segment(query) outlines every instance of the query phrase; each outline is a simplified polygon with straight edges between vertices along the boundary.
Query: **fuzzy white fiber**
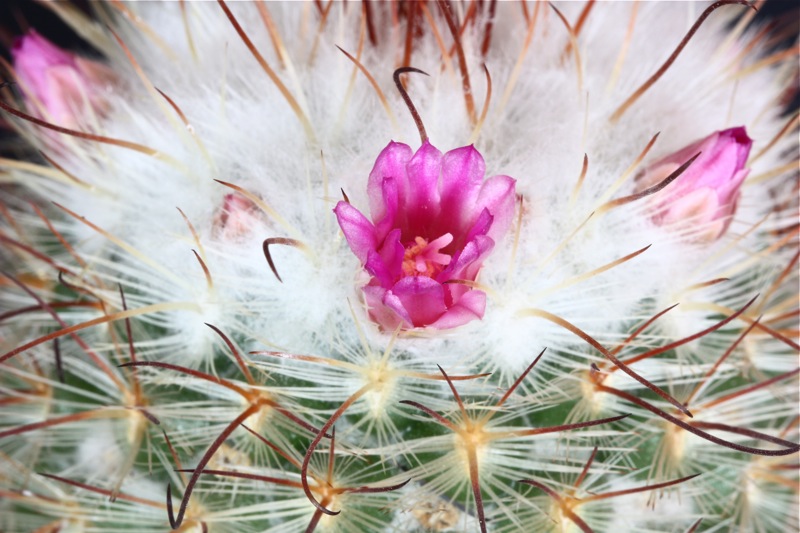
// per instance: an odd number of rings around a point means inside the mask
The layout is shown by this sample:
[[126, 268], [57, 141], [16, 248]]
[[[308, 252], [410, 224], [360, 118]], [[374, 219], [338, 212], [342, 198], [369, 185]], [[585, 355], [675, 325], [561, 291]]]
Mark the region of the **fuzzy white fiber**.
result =
[[[553, 515], [553, 501], [541, 492], [502, 488], [530, 457], [532, 476], [563, 494], [584, 463], [594, 443], [616, 450], [598, 476], [622, 475], [624, 469], [643, 466], [625, 454], [652, 454], [651, 467], [624, 486], [639, 486], [697, 473], [660, 447], [669, 423], [617, 397], [589, 392], [584, 380], [593, 363], [608, 371], [614, 367], [588, 342], [537, 312], [541, 309], [574, 325], [610, 350], [657, 313], [678, 304], [619, 352], [621, 358], [688, 337], [719, 322], [759, 295], [742, 317], [670, 352], [632, 366], [637, 373], [682, 400], [749, 324], [759, 317], [790, 342], [754, 328], [693, 401], [698, 407], [733, 390], [797, 368], [797, 238], [781, 240], [796, 221], [796, 182], [778, 170], [797, 158], [796, 134], [778, 136], [788, 119], [779, 102], [797, 67], [796, 62], [757, 63], [769, 54], [755, 28], [744, 29], [745, 5], [725, 5], [710, 15], [667, 71], [616, 121], [613, 112], [664, 63], [708, 4], [684, 2], [598, 2], [579, 29], [576, 52], [556, 7], [573, 28], [586, 4], [572, 2], [526, 6], [538, 18], [527, 45], [528, 25], [519, 2], [498, 2], [488, 53], [480, 54], [488, 10], [485, 5], [461, 38], [478, 116], [488, 95], [484, 64], [492, 80], [486, 120], [476, 129], [467, 112], [457, 54], [445, 58], [427, 19], [420, 14], [410, 63], [430, 75], [405, 74], [406, 85], [434, 146], [445, 152], [472, 142], [486, 160], [487, 176], [511, 175], [521, 198], [514, 225], [484, 264], [477, 281], [488, 294], [485, 317], [451, 330], [382, 331], [370, 319], [360, 291], [367, 280], [331, 212], [344, 191], [357, 209], [368, 212], [367, 177], [380, 151], [392, 140], [419, 147], [419, 133], [391, 79], [406, 46], [405, 18], [393, 24], [390, 6], [370, 2], [377, 44], [367, 38], [363, 8], [354, 2], [332, 3], [323, 19], [313, 1], [266, 3], [286, 51], [280, 59], [255, 4], [230, 1], [228, 7], [307, 118], [308, 130], [215, 2], [130, 2], [95, 6], [100, 17], [94, 21], [61, 11], [104, 54], [116, 78], [100, 91], [105, 108], [79, 118], [82, 131], [152, 147], [152, 154], [64, 135], [18, 120], [19, 132], [81, 182], [45, 166], [0, 162], [5, 217], [2, 231], [72, 270], [63, 280], [89, 291], [109, 309], [65, 308], [57, 312], [69, 326], [123, 310], [117, 285], [124, 289], [128, 309], [153, 308], [131, 320], [138, 357], [242, 380], [211, 324], [223, 331], [253, 363], [259, 388], [291, 398], [311, 425], [322, 426], [334, 409], [312, 407], [324, 401], [343, 402], [363, 384], [361, 375], [246, 353], [265, 350], [356, 363], [388, 354], [408, 371], [438, 376], [437, 363], [451, 374], [494, 373], [480, 383], [455, 382], [458, 390], [490, 393], [506, 390], [544, 347], [548, 350], [520, 388], [519, 419], [508, 416], [497, 424], [537, 425], [535, 412], [565, 405], [574, 422], [634, 412], [616, 434], [604, 425], [562, 441], [498, 442], [481, 461], [492, 480], [482, 483], [489, 530], [522, 531], [526, 524], [578, 531], [574, 521]], [[652, 197], [605, 210], [604, 203], [634, 194], [636, 175], [650, 164], [713, 132], [743, 125], [754, 142], [739, 205], [728, 230], [714, 242], [698, 242], [702, 226], [654, 224]], [[739, 454], [719, 468], [714, 462], [715, 444], [688, 436], [686, 463], [711, 472], [672, 492], [650, 515], [646, 495], [599, 503], [585, 517], [597, 530], [686, 531], [700, 517], [704, 528], [789, 532], [797, 513], [781, 485], [773, 489], [788, 505], [771, 520], [752, 519], [770, 500], [760, 477], [748, 512], [731, 510], [750, 494], [735, 481], [762, 459]], [[342, 503], [342, 515], [319, 519], [318, 530], [414, 529], [427, 523], [410, 509], [425, 490], [455, 507], [437, 530], [478, 531], [474, 497], [452, 465], [463, 459], [458, 444], [434, 466], [383, 458], [381, 477], [402, 481], [404, 468], [417, 478], [400, 492], [371, 495], [365, 507], [396, 515], [382, 521]], [[233, 391], [174, 372], [142, 370], [152, 411], [191, 468], [212, 440], [246, 406]], [[315, 511], [302, 492], [220, 477], [218, 490], [206, 475], [188, 508], [213, 531], [276, 530], [304, 530]], [[365, 420], [342, 418], [343, 453], [391, 451], [412, 456], [443, 452], [453, 437], [406, 435], [395, 417], [380, 418], [419, 385], [398, 383], [371, 408], [353, 404]], [[781, 429], [798, 414], [796, 376], [743, 398], [745, 405], [696, 415], [796, 441], [797, 426]], [[88, 456], [126, 458], [126, 446], [138, 441], [121, 414], [72, 452], [65, 451], [58, 471], [112, 491], [126, 471], [107, 465], [85, 475]], [[6, 319], [0, 339], [4, 353], [60, 327], [43, 309]], [[36, 290], [49, 302], [60, 298], [53, 268], [18, 248], [8, 247], [6, 271], [43, 280]], [[87, 353], [66, 336], [61, 344], [67, 372], [97, 373], [91, 394], [128, 406], [107, 375], [86, 363]], [[111, 506], [96, 492], [79, 505], [105, 509], [97, 523], [51, 514], [77, 531], [124, 530], [125, 512], [116, 524]], [[40, 459], [22, 444], [67, 430], [57, 426], [0, 440], [9, 462], [32, 465]], [[114, 367], [120, 350], [107, 325], [79, 331], [86, 342]], [[22, 382], [37, 375], [28, 357], [49, 368], [51, 344], [42, 344], [10, 360]], [[442, 380], [421, 386], [431, 397], [421, 401], [454, 420], [461, 416]], [[239, 230], [225, 230], [223, 205], [227, 194], [254, 200]], [[0, 531], [27, 531], [45, 525], [23, 515], [38, 504], [21, 501], [12, 518], [0, 519]], [[240, 429], [229, 444], [272, 465], [276, 460]], [[3, 285], [2, 308], [10, 311], [36, 303], [11, 282]], [[652, 400], [653, 395], [617, 369], [605, 384]], [[85, 264], [64, 250], [27, 203], [38, 204]], [[0, 430], [51, 417], [38, 409], [22, 417], [3, 408]], [[270, 271], [261, 246], [265, 238], [293, 238], [303, 245], [269, 247], [281, 281]], [[385, 109], [370, 82], [336, 46], [356, 55], [362, 41], [360, 59], [389, 102]], [[173, 463], [156, 429], [141, 442], [159, 439], [159, 452], [148, 452], [160, 469]], [[437, 5], [426, 5], [448, 50], [453, 41]], [[147, 530], [167, 530], [166, 512], [148, 507]], [[62, 415], [99, 402], [87, 393], [56, 410]], [[131, 464], [130, 479], [144, 476], [148, 462], [140, 457]], [[3, 394], [18, 395], [19, 383], [6, 376]], [[733, 434], [732, 441], [760, 448], [772, 446]], [[67, 390], [50, 375], [38, 379], [54, 390]], [[373, 422], [389, 433], [372, 439]], [[413, 412], [415, 420], [435, 425], [424, 413]], [[470, 4], [453, 5], [463, 20]], [[636, 160], [656, 134], [658, 138], [640, 162]], [[578, 186], [585, 155], [589, 163], [584, 181]], [[163, 503], [163, 492], [141, 496]], [[288, 435], [279, 446], [296, 445]]]

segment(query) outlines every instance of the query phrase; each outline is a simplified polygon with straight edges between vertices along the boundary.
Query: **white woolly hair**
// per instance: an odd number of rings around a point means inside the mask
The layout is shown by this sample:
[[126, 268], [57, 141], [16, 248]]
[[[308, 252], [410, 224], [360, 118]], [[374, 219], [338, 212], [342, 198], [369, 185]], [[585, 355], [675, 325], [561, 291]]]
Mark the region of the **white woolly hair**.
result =
[[[326, 350], [333, 331], [346, 337], [353, 327], [348, 301], [358, 309], [355, 320], [369, 322], [361, 305], [359, 265], [341, 235], [331, 211], [342, 188], [355, 206], [367, 213], [366, 178], [378, 153], [391, 139], [418, 147], [418, 134], [393, 85], [391, 74], [402, 35], [380, 34], [377, 48], [366, 47], [361, 59], [388, 99], [390, 118], [367, 80], [358, 72], [349, 92], [354, 66], [334, 45], [356, 53], [360, 10], [336, 4], [322, 33], [311, 26], [310, 6], [288, 3], [269, 6], [276, 24], [300, 36], [283, 41], [294, 68], [282, 77], [314, 130], [311, 142], [298, 118], [215, 4], [189, 3], [186, 29], [178, 5], [130, 5], [159, 38], [156, 42], [134, 25], [120, 24], [120, 35], [147, 78], [140, 78], [117, 45], [106, 50], [121, 81], [106, 95], [110, 112], [101, 124], [104, 135], [141, 143], [158, 151], [159, 158], [109, 146], [102, 161], [86, 152], [85, 142], [72, 145], [65, 166], [98, 192], [60, 186], [42, 191], [139, 252], [127, 254], [78, 220], [68, 220], [62, 231], [74, 237], [103, 275], [132, 289], [132, 305], [190, 302], [194, 310], [161, 315], [161, 324], [175, 334], [164, 337], [159, 356], [182, 361], [207, 359], [214, 334], [202, 324], [208, 322], [266, 345], [296, 352]], [[485, 318], [421, 343], [402, 339], [402, 348], [439, 358], [481, 356], [505, 374], [520, 371], [540, 347], [563, 350], [586, 345], [555, 324], [523, 315], [527, 308], [547, 309], [606, 342], [618, 340], [628, 326], [674, 303], [682, 304], [660, 322], [665, 335], [685, 336], [705, 326], [706, 302], [737, 309], [763, 288], [763, 274], [784, 266], [782, 254], [765, 254], [754, 264], [737, 267], [763, 247], [762, 226], [750, 231], [773, 207], [769, 184], [747, 183], [729, 232], [714, 244], [698, 246], [679, 229], [654, 227], [645, 199], [604, 213], [595, 212], [604, 202], [633, 193], [634, 175], [619, 182], [656, 133], [658, 138], [637, 169], [718, 130], [744, 124], [758, 153], [782, 125], [775, 72], [765, 69], [737, 76], [739, 44], [726, 42], [724, 27], [745, 8], [730, 6], [710, 18], [660, 80], [615, 123], [608, 120], [616, 108], [663, 63], [699, 14], [696, 4], [641, 4], [628, 43], [623, 30], [635, 7], [624, 3], [605, 4], [589, 17], [581, 33], [579, 55], [567, 49], [570, 36], [553, 9], [544, 7], [511, 93], [505, 95], [528, 28], [513, 14], [519, 7], [500, 3], [490, 53], [482, 60], [475, 38], [463, 39], [478, 108], [487, 92], [482, 61], [493, 78], [493, 94], [486, 119], [474, 144], [486, 160], [487, 175], [512, 175], [523, 200], [522, 225], [498, 243], [479, 280], [490, 293]], [[409, 75], [408, 89], [435, 146], [445, 151], [467, 144], [472, 134], [456, 63], [442, 70], [436, 41], [427, 31], [416, 43], [411, 63], [431, 76]], [[275, 216], [254, 213], [244, 234], [233, 240], [214, 230], [227, 194], [238, 194], [215, 179], [239, 186], [272, 207]], [[268, 63], [279, 62], [253, 5], [234, 4], [230, 7]], [[278, 246], [270, 248], [282, 283], [268, 270], [260, 242], [270, 236], [302, 240], [308, 251]], [[177, 206], [196, 229], [214, 285], [210, 291], [192, 249], [198, 248]], [[774, 148], [752, 164], [751, 178], [781, 165], [783, 149]], [[690, 294], [686, 289], [721, 276], [737, 280]], [[584, 280], [579, 277], [647, 247], [644, 253]], [[170, 97], [192, 126], [188, 131], [169, 104], [149, 84]], [[575, 192], [585, 153], [589, 164], [581, 189]], [[576, 19], [578, 5], [561, 5], [568, 20]], [[628, 49], [618, 73], [613, 69], [624, 46]]]

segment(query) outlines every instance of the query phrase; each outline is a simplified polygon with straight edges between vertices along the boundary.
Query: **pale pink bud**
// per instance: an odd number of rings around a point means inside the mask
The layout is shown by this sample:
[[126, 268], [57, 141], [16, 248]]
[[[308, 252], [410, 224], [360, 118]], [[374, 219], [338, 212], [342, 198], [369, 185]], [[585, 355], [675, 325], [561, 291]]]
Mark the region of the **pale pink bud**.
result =
[[406, 329], [415, 327], [452, 328], [484, 316], [486, 293], [456, 281], [474, 281], [486, 257], [511, 225], [515, 202], [515, 180], [507, 176], [496, 176], [484, 181], [485, 164], [482, 155], [472, 146], [462, 147], [443, 154], [426, 141], [414, 155], [408, 145], [392, 142], [380, 153], [370, 175], [367, 186], [372, 222], [348, 202], [339, 202], [334, 211], [350, 248], [359, 259], [371, 278], [364, 291], [371, 317], [386, 330], [393, 330], [399, 325]]
[[[17, 77], [27, 97], [40, 105], [47, 119], [61, 126], [73, 127], [79, 122], [78, 118], [87, 103], [97, 110], [102, 110], [105, 105], [100, 91], [113, 77], [110, 70], [100, 63], [83, 58], [61, 49], [43, 37], [34, 30], [30, 30], [26, 35], [16, 39], [12, 48], [11, 53]], [[40, 114], [35, 105], [31, 106], [33, 113]]]
[[699, 157], [672, 183], [652, 197], [653, 212], [652, 219], [656, 224], [664, 226], [672, 225], [696, 228], [692, 234], [694, 239], [700, 241], [712, 241], [723, 235], [732, 221], [740, 194], [740, 188], [750, 170], [745, 167], [753, 141], [747, 136], [744, 126], [716, 132], [701, 140], [695, 142], [649, 166], [637, 179], [637, 190], [640, 191], [653, 186], [663, 180], [698, 153]]
[[236, 194], [227, 194], [224, 197], [222, 206], [214, 221], [214, 228], [220, 238], [225, 241], [235, 241], [248, 234], [250, 230], [257, 222], [254, 212], [254, 204], [248, 199]]

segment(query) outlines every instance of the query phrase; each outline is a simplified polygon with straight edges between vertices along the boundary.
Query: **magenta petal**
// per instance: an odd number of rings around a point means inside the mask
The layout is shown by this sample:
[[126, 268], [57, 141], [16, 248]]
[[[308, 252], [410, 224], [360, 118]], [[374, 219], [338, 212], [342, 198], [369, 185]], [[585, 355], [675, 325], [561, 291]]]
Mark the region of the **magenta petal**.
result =
[[[393, 229], [386, 237], [378, 252], [392, 280], [397, 279], [401, 274], [402, 266], [405, 250], [400, 241], [401, 233], [399, 229]], [[383, 285], [388, 288], [390, 283]]]
[[[393, 320], [403, 324], [404, 328], [412, 328], [416, 327], [411, 316], [405, 307], [401, 299], [390, 291], [387, 290], [381, 303], [383, 308], [380, 312], [384, 318], [379, 322], [384, 329], [388, 329], [388, 326], [392, 324]], [[380, 316], [376, 314], [372, 316]]]
[[688, 178], [681, 175], [677, 180], [682, 184], [690, 184], [692, 188], [710, 187], [718, 190], [726, 185], [732, 176], [741, 168], [737, 166], [741, 156], [740, 151], [730, 137], [718, 134], [709, 138], [708, 142], [704, 143], [700, 148], [704, 151], [686, 171]]
[[76, 69], [66, 65], [58, 65], [50, 68], [45, 76], [44, 92], [40, 96], [42, 102], [54, 121], [59, 124], [70, 124], [85, 98], [89, 100], [89, 89], [85, 84]]
[[723, 142], [727, 142], [736, 147], [737, 156], [736, 167], [738, 168], [742, 168], [746, 165], [753, 142], [747, 134], [745, 128], [740, 126], [720, 132], [720, 138]]
[[747, 162], [752, 145], [752, 141], [746, 134], [743, 128], [734, 128], [720, 133], [718, 148], [720, 153], [720, 157], [724, 157], [731, 161], [730, 167], [731, 171], [727, 182], [729, 183], [735, 179], [738, 173], [744, 169]]
[[[703, 151], [698, 158], [686, 172], [690, 176], [689, 180], [682, 175], [678, 182], [689, 183], [696, 188], [711, 187], [718, 191], [727, 186], [736, 173], [745, 166], [753, 142], [747, 135], [743, 127], [739, 127], [717, 132], [707, 137], [700, 145], [697, 151]], [[687, 149], [683, 149], [678, 153], [688, 158], [694, 155], [687, 153]], [[677, 162], [673, 155], [673, 161]]]
[[438, 281], [443, 282], [452, 279], [456, 279], [475, 280], [485, 258], [492, 252], [494, 245], [494, 241], [489, 237], [479, 235], [465, 245], [463, 249], [457, 252], [453, 257], [450, 264], [445, 270], [441, 272]]
[[[399, 315], [383, 302], [387, 297], [388, 290], [378, 286], [366, 286], [364, 289], [365, 300], [369, 311], [370, 318], [381, 326], [386, 331], [392, 331], [402, 324], [407, 328], [414, 328], [411, 319], [402, 307], [402, 303], [398, 306], [403, 312], [404, 316]], [[389, 301], [394, 298], [389, 294]]]
[[379, 241], [383, 239], [392, 229], [404, 226], [406, 213], [400, 209], [400, 205], [399, 180], [394, 178], [383, 178], [381, 185], [381, 194], [384, 204], [384, 215], [382, 219], [373, 218], [376, 224], [376, 235]]
[[369, 252], [375, 250], [377, 246], [377, 241], [375, 233], [375, 229], [371, 222], [353, 206], [346, 202], [340, 201], [334, 210], [338, 222], [351, 249], [363, 265], [367, 262]]
[[74, 67], [75, 63], [72, 55], [59, 48], [32, 29], [24, 36], [16, 39], [11, 51], [15, 69], [20, 80], [24, 85], [41, 99], [47, 89], [46, 75], [49, 69], [58, 65], [69, 65]]
[[462, 295], [456, 303], [452, 306], [438, 319], [429, 326], [438, 329], [447, 329], [457, 327], [476, 319], [482, 319], [485, 313], [486, 301], [486, 294], [478, 290], [470, 290]]
[[482, 185], [475, 208], [476, 212], [486, 209], [492, 214], [493, 221], [487, 235], [497, 242], [501, 240], [513, 222], [516, 199], [515, 180], [505, 175], [499, 175], [490, 178]]
[[725, 207], [724, 214], [726, 215], [732, 212], [735, 208], [735, 203], [739, 196], [741, 187], [751, 169], [740, 169], [734, 173], [730, 180], [720, 186], [716, 191], [721, 205]]
[[409, 146], [391, 141], [379, 155], [369, 176], [367, 188], [371, 218], [377, 223], [386, 216], [386, 204], [384, 196], [384, 179], [393, 178], [400, 189], [398, 198], [405, 198], [406, 172], [406, 166], [413, 153]]
[[421, 235], [424, 230], [430, 227], [431, 222], [438, 216], [440, 211], [439, 184], [442, 156], [441, 152], [426, 141], [414, 155], [408, 163], [406, 168], [407, 172], [408, 186], [404, 189], [406, 194], [405, 201], [401, 202], [405, 207], [409, 236]]
[[478, 216], [466, 237], [466, 242], [472, 241], [477, 236], [482, 235], [486, 235], [492, 226], [494, 218], [491, 214], [488, 209], [484, 208]]
[[455, 230], [454, 234], [465, 231], [467, 225], [471, 224], [478, 211], [472, 211], [477, 200], [485, 172], [485, 164], [483, 156], [471, 145], [447, 152], [442, 159], [441, 208], [441, 216], [451, 221]]
[[370, 250], [366, 261], [364, 265], [365, 270], [383, 287], [392, 286], [393, 278], [388, 267], [377, 251]]
[[422, 276], [402, 277], [387, 294], [383, 302], [399, 315], [405, 317], [415, 327], [425, 326], [434, 322], [447, 310], [444, 299], [444, 291], [441, 284], [430, 278]]

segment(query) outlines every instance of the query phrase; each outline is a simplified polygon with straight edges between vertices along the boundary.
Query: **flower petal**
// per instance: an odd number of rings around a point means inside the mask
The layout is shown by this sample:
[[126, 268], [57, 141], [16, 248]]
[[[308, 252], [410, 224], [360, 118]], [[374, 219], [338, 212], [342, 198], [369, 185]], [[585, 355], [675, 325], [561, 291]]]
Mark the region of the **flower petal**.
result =
[[[384, 179], [389, 178], [394, 178], [397, 187], [400, 187], [398, 198], [405, 198], [406, 172], [406, 166], [413, 153], [409, 146], [391, 141], [383, 150], [378, 157], [369, 176], [367, 188], [371, 218], [376, 224], [385, 218], [387, 211], [386, 199], [384, 195]], [[395, 213], [399, 206], [394, 204]]]
[[[400, 241], [401, 233], [399, 229], [393, 229], [385, 238], [378, 252], [387, 269], [388, 274], [391, 280], [397, 279], [401, 274], [405, 250]], [[393, 281], [388, 281], [384, 286], [388, 289]]]
[[714, 241], [722, 235], [730, 224], [735, 206], [735, 200], [731, 209], [727, 205], [719, 205], [717, 193], [712, 189], [708, 187], [696, 190], [690, 192], [671, 205], [661, 221], [662, 224], [675, 224], [684, 231], [690, 232], [694, 243], [706, 243]]
[[441, 217], [453, 229], [437, 228], [441, 234], [447, 230], [456, 235], [464, 234], [481, 210], [473, 211], [479, 195], [485, 172], [485, 163], [483, 157], [471, 144], [448, 152], [442, 158], [441, 209]]
[[376, 280], [377, 280], [380, 286], [385, 288], [392, 286], [393, 278], [388, 267], [378, 252], [371, 250], [368, 253], [367, 259], [364, 265], [365, 270]]
[[504, 175], [499, 175], [490, 178], [483, 183], [475, 208], [478, 213], [487, 208], [493, 219], [491, 226], [486, 234], [496, 242], [501, 240], [513, 222], [516, 199], [516, 180]]
[[678, 198], [673, 198], [661, 220], [664, 224], [683, 223], [690, 222], [693, 226], [705, 224], [715, 219], [718, 210], [720, 206], [716, 192], [711, 187], [706, 187], [694, 190]]
[[742, 126], [739, 127], [731, 128], [720, 133], [720, 138], [726, 140], [737, 148], [737, 168], [742, 168], [746, 165], [753, 142], [746, 133], [746, 129]]
[[15, 39], [11, 52], [16, 72], [20, 80], [27, 90], [31, 90], [39, 99], [46, 90], [46, 72], [55, 65], [67, 65], [74, 66], [74, 60], [72, 55], [61, 49], [43, 37], [36, 30], [31, 30], [24, 36]]
[[387, 177], [382, 180], [381, 185], [381, 194], [384, 204], [384, 215], [382, 219], [378, 220], [373, 217], [376, 229], [376, 236], [379, 242], [384, 239], [389, 232], [403, 224], [405, 219], [405, 215], [400, 208], [400, 194], [398, 188], [401, 180], [395, 178]]
[[83, 103], [90, 101], [89, 89], [86, 85], [76, 69], [68, 65], [60, 65], [49, 68], [44, 77], [43, 91], [40, 96], [44, 105], [54, 122], [65, 125], [71, 125], [75, 123], [74, 118], [78, 113]]
[[749, 173], [751, 169], [741, 169], [734, 173], [730, 180], [720, 185], [716, 191], [721, 204], [726, 208], [722, 214], [728, 214], [735, 209], [736, 202], [740, 194], [740, 190], [742, 185]]
[[[370, 318], [380, 326], [385, 331], [392, 331], [402, 324], [407, 328], [414, 328], [411, 319], [399, 303], [398, 306], [403, 312], [402, 316], [384, 303], [389, 291], [383, 287], [368, 285], [363, 290]], [[389, 295], [388, 300], [397, 299]]]
[[362, 264], [366, 264], [369, 252], [377, 249], [377, 241], [375, 233], [375, 229], [371, 222], [360, 212], [356, 208], [344, 201], [340, 201], [334, 209], [338, 222], [351, 249], [361, 262]]
[[414, 327], [420, 327], [428, 325], [436, 321], [447, 309], [444, 299], [444, 291], [442, 285], [433, 279], [423, 276], [402, 277], [384, 297], [384, 304], [402, 317]]
[[479, 235], [486, 235], [491, 227], [494, 219], [489, 210], [484, 208], [473, 224], [473, 225], [466, 237], [465, 242], [469, 242]]
[[483, 291], [477, 290], [469, 290], [451, 307], [438, 319], [434, 323], [430, 324], [430, 328], [441, 329], [447, 329], [457, 327], [476, 319], [482, 319], [485, 313], [486, 301], [486, 295]]
[[475, 280], [484, 260], [491, 252], [494, 246], [494, 242], [490, 237], [479, 235], [466, 244], [463, 249], [456, 252], [447, 268], [441, 272], [437, 279], [440, 283], [453, 279]]
[[403, 236], [404, 240], [410, 240], [428, 230], [432, 222], [440, 215], [439, 181], [442, 159], [442, 153], [426, 141], [413, 156], [406, 166], [408, 183], [405, 189], [405, 200], [402, 204], [407, 218]]

